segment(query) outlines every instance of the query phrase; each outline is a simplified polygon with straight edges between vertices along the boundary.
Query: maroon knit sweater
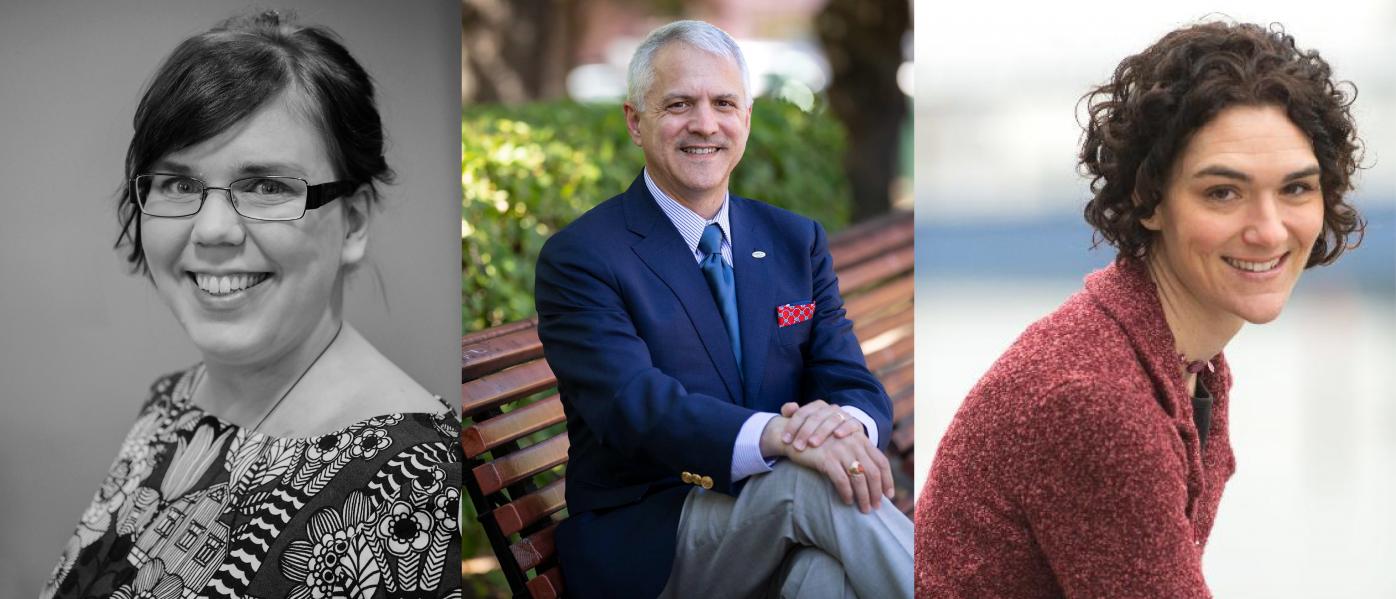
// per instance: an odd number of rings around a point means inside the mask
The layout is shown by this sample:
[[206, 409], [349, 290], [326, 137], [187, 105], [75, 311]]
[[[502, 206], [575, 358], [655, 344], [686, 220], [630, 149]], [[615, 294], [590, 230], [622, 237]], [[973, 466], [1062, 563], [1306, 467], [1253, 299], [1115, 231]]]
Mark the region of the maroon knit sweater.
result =
[[1202, 573], [1201, 556], [1226, 482], [1235, 469], [1227, 422], [1230, 373], [1223, 358], [1215, 359], [1216, 371], [1199, 376], [1215, 399], [1205, 452], [1201, 448], [1178, 355], [1153, 284], [1141, 262], [1131, 260], [1088, 275], [1083, 289], [1052, 314], [1029, 327], [969, 393], [942, 440], [915, 513], [917, 598], [1060, 598], [1210, 598]]

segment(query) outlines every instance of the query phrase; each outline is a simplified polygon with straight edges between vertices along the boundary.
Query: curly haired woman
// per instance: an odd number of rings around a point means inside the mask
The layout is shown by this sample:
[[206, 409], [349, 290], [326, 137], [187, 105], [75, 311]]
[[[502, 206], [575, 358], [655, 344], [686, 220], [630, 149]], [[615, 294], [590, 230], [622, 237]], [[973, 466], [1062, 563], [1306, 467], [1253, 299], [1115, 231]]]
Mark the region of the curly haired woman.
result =
[[1212, 21], [1173, 31], [1137, 55], [1124, 58], [1109, 81], [1085, 94], [1088, 119], [1079, 161], [1093, 181], [1084, 217], [1118, 253], [1113, 264], [1086, 277], [1084, 288], [1053, 313], [1029, 327], [969, 393], [941, 442], [916, 512], [916, 596], [1023, 598], [1082, 597], [1210, 597], [1200, 563], [1226, 482], [1236, 468], [1228, 433], [1228, 394], [1233, 380], [1222, 351], [1245, 323], [1263, 324], [1277, 318], [1303, 270], [1332, 262], [1360, 239], [1363, 221], [1345, 200], [1360, 152], [1350, 108], [1354, 93], [1333, 80], [1330, 66], [1314, 51], [1301, 50], [1283, 29]]

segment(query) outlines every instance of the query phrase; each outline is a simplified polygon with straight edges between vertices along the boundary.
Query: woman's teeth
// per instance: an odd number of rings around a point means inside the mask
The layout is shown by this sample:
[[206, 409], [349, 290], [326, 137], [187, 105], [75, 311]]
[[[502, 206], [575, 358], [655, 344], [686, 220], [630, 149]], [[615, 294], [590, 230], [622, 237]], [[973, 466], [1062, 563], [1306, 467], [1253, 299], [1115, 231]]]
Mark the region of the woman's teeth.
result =
[[239, 291], [258, 285], [269, 277], [269, 273], [252, 273], [225, 275], [219, 275], [192, 273], [196, 286], [205, 292], [215, 295], [224, 295]]
[[1268, 271], [1276, 267], [1284, 256], [1282, 256], [1263, 262], [1258, 262], [1246, 261], [1233, 258], [1223, 258], [1228, 264], [1238, 269], [1253, 272], [1263, 272]]

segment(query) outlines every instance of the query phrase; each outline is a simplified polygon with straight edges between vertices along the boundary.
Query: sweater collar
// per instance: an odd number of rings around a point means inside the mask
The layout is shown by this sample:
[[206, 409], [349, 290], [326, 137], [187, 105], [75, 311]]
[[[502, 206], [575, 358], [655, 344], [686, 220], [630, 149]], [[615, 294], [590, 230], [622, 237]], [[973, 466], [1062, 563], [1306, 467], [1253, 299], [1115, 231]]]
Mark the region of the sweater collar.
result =
[[[1181, 415], [1180, 404], [1190, 401], [1177, 351], [1175, 338], [1167, 323], [1155, 284], [1142, 260], [1125, 258], [1087, 276], [1085, 286], [1087, 293], [1122, 329], [1135, 349], [1155, 386], [1165, 390], [1165, 410], [1176, 416]], [[1212, 360], [1215, 371], [1199, 373], [1199, 379], [1216, 398], [1226, 396], [1230, 386], [1230, 371], [1223, 354], [1219, 354]]]

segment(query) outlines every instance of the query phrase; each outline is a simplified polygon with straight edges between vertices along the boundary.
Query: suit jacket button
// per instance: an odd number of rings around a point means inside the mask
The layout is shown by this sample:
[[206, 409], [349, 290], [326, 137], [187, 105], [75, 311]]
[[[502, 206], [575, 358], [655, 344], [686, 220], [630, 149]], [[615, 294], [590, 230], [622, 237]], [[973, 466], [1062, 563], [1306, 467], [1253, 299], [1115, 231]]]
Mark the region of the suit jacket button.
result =
[[693, 475], [687, 471], [681, 473], [681, 480], [685, 483], [690, 485], [693, 481]]
[[708, 476], [703, 476], [700, 481], [702, 488], [707, 489], [711, 489], [713, 486], [713, 480]]

